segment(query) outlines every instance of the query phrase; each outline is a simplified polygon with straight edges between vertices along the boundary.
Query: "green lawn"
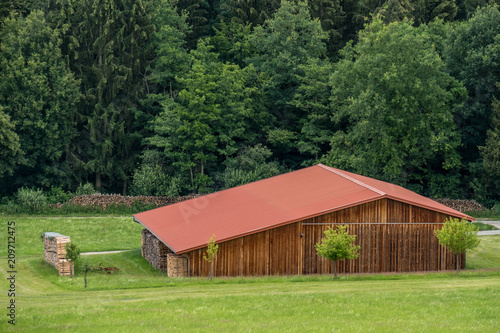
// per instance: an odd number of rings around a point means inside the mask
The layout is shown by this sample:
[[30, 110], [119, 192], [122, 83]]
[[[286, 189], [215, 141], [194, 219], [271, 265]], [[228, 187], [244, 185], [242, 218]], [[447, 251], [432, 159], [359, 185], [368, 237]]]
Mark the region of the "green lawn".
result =
[[[172, 279], [153, 269], [140, 255], [140, 226], [132, 222], [130, 217], [54, 218], [0, 218], [4, 227], [10, 219], [16, 221], [18, 251], [16, 265], [16, 327], [7, 324], [8, 282], [5, 278], [0, 280], [1, 295], [0, 304], [4, 303], [0, 331], [59, 332], [65, 331], [88, 332], [151, 332], [246, 331], [299, 332], [399, 332], [405, 331], [446, 332], [497, 332], [499, 327], [500, 289], [500, 271], [469, 271], [458, 274], [452, 273], [342, 276], [335, 282], [331, 276], [306, 276], [217, 279], [210, 281], [198, 278]], [[55, 231], [69, 235], [86, 251], [96, 251], [118, 249], [133, 249], [122, 253], [81, 257], [79, 266], [84, 263], [119, 267], [121, 272], [112, 274], [88, 273], [88, 289], [83, 287], [83, 274], [78, 269], [76, 278], [59, 277], [56, 270], [43, 261], [41, 241], [39, 235], [44, 231]], [[481, 236], [481, 246], [467, 255], [468, 268], [500, 268], [500, 235], [492, 236]], [[7, 276], [6, 251], [2, 248], [1, 276]], [[6, 234], [5, 230], [2, 237], [5, 245]]]
[[478, 226], [478, 230], [481, 231], [498, 230], [495, 227], [489, 224], [485, 224], [480, 222], [473, 222], [473, 223], [477, 228]]
[[[70, 236], [72, 241], [84, 252], [95, 251], [105, 251], [140, 248], [142, 226], [132, 221], [132, 216], [120, 216], [66, 217], [11, 216], [7, 217], [0, 217], [0, 225], [4, 226], [5, 232], [0, 233], [1, 244], [6, 244], [7, 234], [7, 224], [10, 220], [16, 222], [16, 246], [18, 255], [38, 255], [43, 252], [43, 244], [41, 238], [42, 233], [50, 231], [59, 233]], [[7, 253], [7, 246], [0, 246], [0, 256], [5, 256]]]

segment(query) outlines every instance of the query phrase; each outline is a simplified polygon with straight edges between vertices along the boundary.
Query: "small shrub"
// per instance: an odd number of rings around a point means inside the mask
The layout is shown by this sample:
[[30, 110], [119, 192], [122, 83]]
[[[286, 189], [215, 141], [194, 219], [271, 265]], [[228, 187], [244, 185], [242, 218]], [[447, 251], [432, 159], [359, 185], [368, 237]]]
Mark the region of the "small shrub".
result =
[[56, 187], [52, 186], [50, 190], [47, 192], [48, 200], [49, 204], [64, 203], [71, 199], [74, 195], [70, 192], [66, 192], [60, 187]]
[[98, 193], [98, 190], [97, 192], [92, 184], [87, 182], [86, 184], [82, 185], [80, 184], [75, 193], [77, 196], [82, 195], [91, 195], [97, 193]]
[[159, 165], [142, 165], [140, 168], [136, 169], [133, 176], [133, 180], [131, 188], [131, 194], [137, 196], [141, 195], [162, 196], [167, 196], [169, 197], [178, 196], [181, 190], [181, 182], [179, 177], [174, 176], [174, 177], [167, 175], [166, 171]]
[[47, 206], [48, 201], [46, 196], [41, 189], [32, 189], [23, 187], [18, 190], [16, 196], [16, 203], [24, 209], [31, 213], [38, 211]]

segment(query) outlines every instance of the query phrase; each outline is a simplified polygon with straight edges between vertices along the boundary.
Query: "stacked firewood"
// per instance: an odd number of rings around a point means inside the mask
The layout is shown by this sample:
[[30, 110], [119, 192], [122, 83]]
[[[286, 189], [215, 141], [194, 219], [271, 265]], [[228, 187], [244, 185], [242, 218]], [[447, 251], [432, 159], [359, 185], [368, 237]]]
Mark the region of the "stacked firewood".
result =
[[72, 272], [74, 275], [74, 262], [66, 260], [67, 259], [60, 259], [58, 263], [58, 267], [57, 268], [60, 276], [71, 276]]
[[128, 207], [133, 206], [135, 202], [145, 205], [152, 204], [156, 207], [164, 206], [195, 198], [199, 195], [193, 194], [185, 196], [172, 197], [160, 196], [162, 197], [150, 196], [124, 196], [117, 194], [94, 194], [90, 195], [84, 195], [76, 196], [67, 202], [74, 205], [101, 207], [104, 211], [111, 205], [124, 205]]
[[185, 256], [184, 256], [171, 253], [167, 254], [167, 275], [170, 277], [187, 277], [188, 275], [188, 258]]
[[474, 200], [470, 200], [450, 199], [443, 198], [439, 199], [434, 200], [444, 205], [461, 212], [476, 211], [484, 211], [485, 207]]
[[167, 270], [167, 255], [173, 253], [168, 247], [159, 240], [150, 232], [146, 229], [142, 229], [142, 249], [141, 247], [142, 256], [155, 268], [163, 271]]
[[70, 237], [54, 233], [44, 233], [42, 236], [44, 248], [44, 260], [54, 267], [59, 270], [59, 275], [70, 275], [75, 263], [66, 260], [66, 244], [70, 243]]

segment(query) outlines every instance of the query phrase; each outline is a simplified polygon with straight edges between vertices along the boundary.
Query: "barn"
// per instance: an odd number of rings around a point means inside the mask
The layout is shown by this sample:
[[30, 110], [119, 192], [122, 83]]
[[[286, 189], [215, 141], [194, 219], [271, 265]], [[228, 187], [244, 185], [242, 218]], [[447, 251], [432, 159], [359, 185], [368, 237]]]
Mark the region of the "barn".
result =
[[[202, 259], [209, 239], [214, 235], [219, 248], [214, 264], [214, 276], [245, 276], [311, 274], [327, 274], [333, 272], [333, 263], [316, 255], [315, 244], [321, 241], [325, 229], [339, 225], [346, 225], [350, 234], [357, 235], [356, 244], [361, 246], [359, 259], [338, 262], [337, 272], [344, 273], [412, 272], [423, 271], [452, 270], [456, 267], [455, 256], [439, 244], [434, 234], [449, 216], [474, 220], [469, 216], [399, 186], [319, 164], [310, 167], [137, 214], [133, 220], [143, 225], [143, 256], [158, 268], [168, 271], [168, 276], [208, 276], [210, 265]], [[460, 259], [460, 266], [465, 269], [465, 254]]]

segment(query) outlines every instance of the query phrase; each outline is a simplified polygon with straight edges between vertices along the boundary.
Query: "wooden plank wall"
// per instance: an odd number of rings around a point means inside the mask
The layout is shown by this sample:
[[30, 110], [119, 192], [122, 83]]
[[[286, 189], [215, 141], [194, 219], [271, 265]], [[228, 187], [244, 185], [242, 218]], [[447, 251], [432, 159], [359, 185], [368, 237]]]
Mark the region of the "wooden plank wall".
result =
[[[425, 223], [444, 223], [447, 215], [388, 199], [384, 199], [349, 208], [225, 242], [219, 244], [219, 250], [214, 265], [214, 276], [282, 275], [301, 274], [322, 274], [333, 273], [333, 263], [316, 255], [315, 244], [321, 241], [325, 230], [336, 223], [359, 223], [347, 224], [349, 233], [357, 235], [356, 244], [361, 246], [359, 259], [339, 262], [337, 269], [339, 273], [411, 272], [418, 271], [449, 270], [455, 269], [455, 256], [439, 244], [433, 231], [442, 227], [437, 224], [421, 224]], [[190, 252], [190, 276], [208, 276], [210, 267], [203, 259], [206, 248]], [[461, 268], [465, 268], [465, 254], [461, 259]], [[386, 224], [405, 222], [409, 224]]]

